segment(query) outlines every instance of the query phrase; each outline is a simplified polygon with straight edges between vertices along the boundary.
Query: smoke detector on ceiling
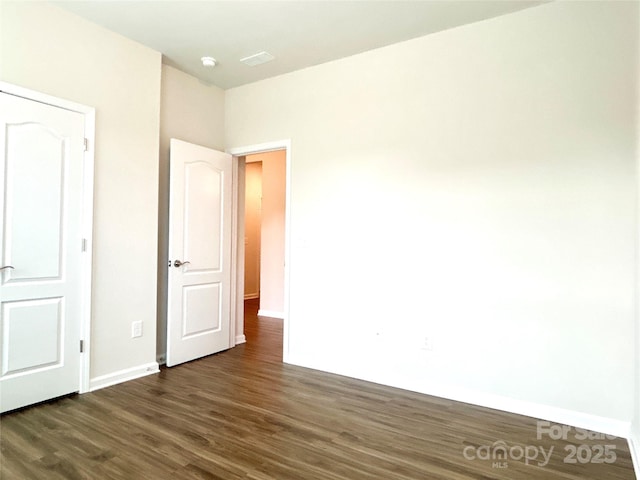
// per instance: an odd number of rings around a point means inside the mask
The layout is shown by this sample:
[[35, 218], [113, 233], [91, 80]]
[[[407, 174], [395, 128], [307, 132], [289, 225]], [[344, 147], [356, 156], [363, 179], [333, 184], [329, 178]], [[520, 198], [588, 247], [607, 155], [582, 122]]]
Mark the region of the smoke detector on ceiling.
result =
[[205, 56], [201, 58], [202, 65], [205, 67], [211, 67], [211, 68], [216, 66], [217, 62], [213, 57]]
[[265, 51], [263, 51], [256, 54], [240, 59], [240, 62], [246, 65], [251, 66], [256, 66], [271, 61], [276, 57]]

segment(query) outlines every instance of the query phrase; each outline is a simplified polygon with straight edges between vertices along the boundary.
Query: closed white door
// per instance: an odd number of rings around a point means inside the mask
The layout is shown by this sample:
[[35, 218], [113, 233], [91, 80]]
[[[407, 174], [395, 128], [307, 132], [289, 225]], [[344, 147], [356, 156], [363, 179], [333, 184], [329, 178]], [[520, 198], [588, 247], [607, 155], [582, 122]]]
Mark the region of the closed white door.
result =
[[2, 412], [77, 391], [80, 384], [81, 258], [82, 252], [81, 228], [84, 144], [84, 114], [0, 92], [0, 246], [0, 408]]
[[178, 140], [170, 139], [170, 190], [168, 320], [167, 325], [167, 366], [172, 366], [230, 348], [231, 227], [232, 201], [232, 159], [228, 154]]

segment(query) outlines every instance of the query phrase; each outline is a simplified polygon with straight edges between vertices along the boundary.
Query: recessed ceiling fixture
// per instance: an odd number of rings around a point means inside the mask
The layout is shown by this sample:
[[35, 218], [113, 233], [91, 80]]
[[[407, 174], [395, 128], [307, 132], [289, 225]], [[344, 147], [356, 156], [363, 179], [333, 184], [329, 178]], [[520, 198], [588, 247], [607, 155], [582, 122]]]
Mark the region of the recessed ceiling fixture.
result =
[[263, 51], [256, 54], [240, 59], [240, 62], [244, 64], [250, 66], [256, 66], [270, 61], [274, 59], [275, 57], [267, 52]]
[[213, 57], [205, 56], [201, 58], [202, 64], [203, 66], [208, 67], [215, 67], [217, 63], [217, 62]]

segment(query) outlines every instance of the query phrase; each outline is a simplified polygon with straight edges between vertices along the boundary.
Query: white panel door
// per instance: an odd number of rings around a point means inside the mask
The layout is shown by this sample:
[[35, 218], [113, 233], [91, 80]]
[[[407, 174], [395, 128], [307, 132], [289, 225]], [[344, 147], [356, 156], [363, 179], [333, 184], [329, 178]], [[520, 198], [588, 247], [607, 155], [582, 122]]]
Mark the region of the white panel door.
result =
[[167, 350], [166, 365], [172, 366], [230, 348], [231, 229], [232, 169], [232, 159], [228, 154], [171, 138], [170, 152], [169, 286], [168, 291]]
[[84, 114], [0, 92], [0, 247], [0, 408], [3, 412], [80, 390], [80, 378], [81, 258], [82, 252], [81, 228], [84, 144]]

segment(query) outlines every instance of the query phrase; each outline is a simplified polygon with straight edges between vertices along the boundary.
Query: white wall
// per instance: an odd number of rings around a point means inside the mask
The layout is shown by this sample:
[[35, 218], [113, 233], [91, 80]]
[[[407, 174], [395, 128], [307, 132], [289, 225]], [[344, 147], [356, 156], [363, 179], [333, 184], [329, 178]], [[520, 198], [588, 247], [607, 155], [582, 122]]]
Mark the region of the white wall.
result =
[[285, 238], [286, 174], [286, 154], [285, 150], [280, 150], [263, 154], [262, 168], [263, 193], [262, 216], [261, 279], [260, 314], [279, 317], [284, 318], [284, 284]]
[[[2, 2], [0, 33], [1, 80], [96, 108], [94, 244], [91, 378], [106, 377], [155, 362], [156, 338], [156, 286], [158, 174], [158, 142], [161, 54], [43, 2]], [[131, 322], [143, 320], [143, 337], [131, 339]]]
[[158, 292], [157, 298], [158, 318], [158, 331], [157, 346], [159, 359], [163, 362], [166, 349], [166, 334], [168, 273], [167, 269], [168, 253], [169, 178], [169, 145], [171, 137], [218, 150], [224, 150], [224, 91], [216, 86], [204, 84], [194, 77], [169, 66], [162, 65], [161, 109], [160, 126], [160, 149], [158, 231]]
[[[573, 412], [591, 420], [602, 417], [624, 427], [634, 416], [634, 298], [637, 87], [638, 83], [638, 4], [627, 2], [556, 2], [447, 31], [226, 91], [226, 145], [231, 148], [286, 138], [292, 139], [291, 196], [290, 359], [295, 363], [454, 398], [533, 407], [536, 411]], [[427, 335], [433, 344], [433, 351], [420, 349]]]

